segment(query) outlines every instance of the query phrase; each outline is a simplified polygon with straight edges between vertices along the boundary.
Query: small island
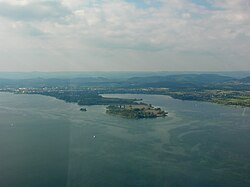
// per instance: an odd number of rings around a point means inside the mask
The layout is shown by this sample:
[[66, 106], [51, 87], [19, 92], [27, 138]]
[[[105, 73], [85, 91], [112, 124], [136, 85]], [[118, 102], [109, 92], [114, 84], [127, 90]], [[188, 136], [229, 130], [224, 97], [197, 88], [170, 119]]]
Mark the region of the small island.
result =
[[117, 115], [127, 118], [133, 119], [150, 118], [164, 117], [167, 116], [168, 112], [161, 110], [163, 109], [153, 107], [151, 104], [139, 103], [138, 104], [122, 105], [109, 105], [106, 109], [106, 113], [110, 114]]
[[80, 111], [86, 112], [88, 110], [85, 108], [80, 108]]

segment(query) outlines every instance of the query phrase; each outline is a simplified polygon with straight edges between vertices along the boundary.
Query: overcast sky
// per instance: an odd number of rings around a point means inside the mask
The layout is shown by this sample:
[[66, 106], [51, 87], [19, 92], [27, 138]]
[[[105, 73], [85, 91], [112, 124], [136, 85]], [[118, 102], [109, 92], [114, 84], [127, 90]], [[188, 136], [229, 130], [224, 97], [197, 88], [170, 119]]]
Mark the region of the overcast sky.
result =
[[46, 1], [24, 0], [0, 0], [0, 71], [132, 71], [195, 71], [250, 70], [250, 0], [245, 0], [62, 0]]

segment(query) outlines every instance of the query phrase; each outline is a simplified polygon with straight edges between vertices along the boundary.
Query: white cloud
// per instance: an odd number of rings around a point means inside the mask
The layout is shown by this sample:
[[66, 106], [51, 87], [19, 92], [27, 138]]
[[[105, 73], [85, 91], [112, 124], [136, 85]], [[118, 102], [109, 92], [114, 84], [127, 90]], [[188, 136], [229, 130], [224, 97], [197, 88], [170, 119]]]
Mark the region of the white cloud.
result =
[[[142, 64], [146, 67], [151, 67], [162, 70], [162, 64], [167, 63], [164, 67], [173, 67], [176, 62], [176, 70], [182, 70], [182, 65], [186, 68], [186, 63], [190, 63], [190, 68], [196, 66], [204, 69], [212, 69], [216, 67], [222, 69], [226, 66], [228, 61], [234, 62], [239, 58], [242, 63], [238, 69], [250, 68], [247, 63], [250, 59], [248, 52], [250, 47], [249, 41], [250, 33], [250, 6], [248, 0], [224, 0], [220, 1], [210, 0], [211, 7], [201, 6], [186, 0], [159, 0], [155, 6], [156, 1], [144, 0], [148, 7], [140, 7], [135, 4], [120, 0], [87, 0], [83, 1], [77, 0], [47, 1], [15, 0], [0, 0], [0, 23], [6, 27], [0, 29], [0, 37], [3, 41], [0, 45], [0, 49], [14, 53], [14, 50], [22, 49], [23, 53], [18, 53], [21, 57], [29, 59], [27, 54], [32, 53], [33, 49], [47, 55], [43, 59], [51, 63], [47, 64], [49, 68], [56, 69], [53, 64], [55, 60], [61, 60], [65, 63], [66, 58], [69, 64], [74, 59], [74, 67], [83, 68], [86, 64], [91, 63], [98, 65], [106, 70], [116, 67], [124, 68], [125, 60], [137, 62], [138, 66], [133, 65], [131, 69], [135, 68], [140, 69]], [[201, 58], [204, 61], [214, 60], [210, 62], [211, 66], [200, 62]], [[24, 62], [31, 64], [35, 63], [36, 52], [32, 56], [33, 62]], [[157, 59], [156, 54], [162, 57]], [[106, 64], [101, 66], [100, 62]], [[146, 60], [142, 56], [147, 56]]]

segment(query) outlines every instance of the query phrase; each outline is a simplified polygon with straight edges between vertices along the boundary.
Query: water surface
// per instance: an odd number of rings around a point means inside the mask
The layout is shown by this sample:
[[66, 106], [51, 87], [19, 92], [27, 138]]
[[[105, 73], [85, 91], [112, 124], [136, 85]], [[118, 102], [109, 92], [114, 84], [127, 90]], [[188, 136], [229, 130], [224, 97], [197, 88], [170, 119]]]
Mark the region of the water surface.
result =
[[169, 116], [165, 118], [132, 120], [105, 114], [105, 106], [95, 106], [87, 107], [88, 112], [80, 112], [78, 105], [58, 100], [50, 97], [35, 95], [17, 95], [0, 92], [0, 187], [56, 187], [105, 186], [211, 186], [244, 186], [250, 186], [250, 151], [249, 147], [250, 141], [250, 110], [238, 107], [224, 106], [210, 103], [176, 100], [166, 96], [138, 95], [109, 95], [109, 97], [136, 98], [141, 98], [146, 102], [161, 107], [169, 112]]

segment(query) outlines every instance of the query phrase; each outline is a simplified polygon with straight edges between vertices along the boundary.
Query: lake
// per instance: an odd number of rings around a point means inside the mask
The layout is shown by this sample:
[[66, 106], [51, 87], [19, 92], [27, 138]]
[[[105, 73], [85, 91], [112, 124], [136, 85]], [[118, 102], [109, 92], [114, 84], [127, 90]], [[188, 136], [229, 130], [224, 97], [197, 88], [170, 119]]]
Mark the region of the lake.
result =
[[77, 104], [69, 103], [50, 97], [35, 95], [18, 95], [7, 93], [0, 93], [0, 187], [71, 187], [94, 186], [161, 186], [180, 187], [184, 186], [201, 187], [250, 187], [250, 108], [226, 106], [203, 102], [175, 100], [168, 96], [150, 95], [134, 95], [126, 94], [104, 95], [108, 97], [133, 98], [142, 98], [144, 102], [158, 106], [169, 112], [169, 117], [153, 119], [127, 119], [106, 114], [105, 106], [86, 106], [88, 112], [82, 112]]

